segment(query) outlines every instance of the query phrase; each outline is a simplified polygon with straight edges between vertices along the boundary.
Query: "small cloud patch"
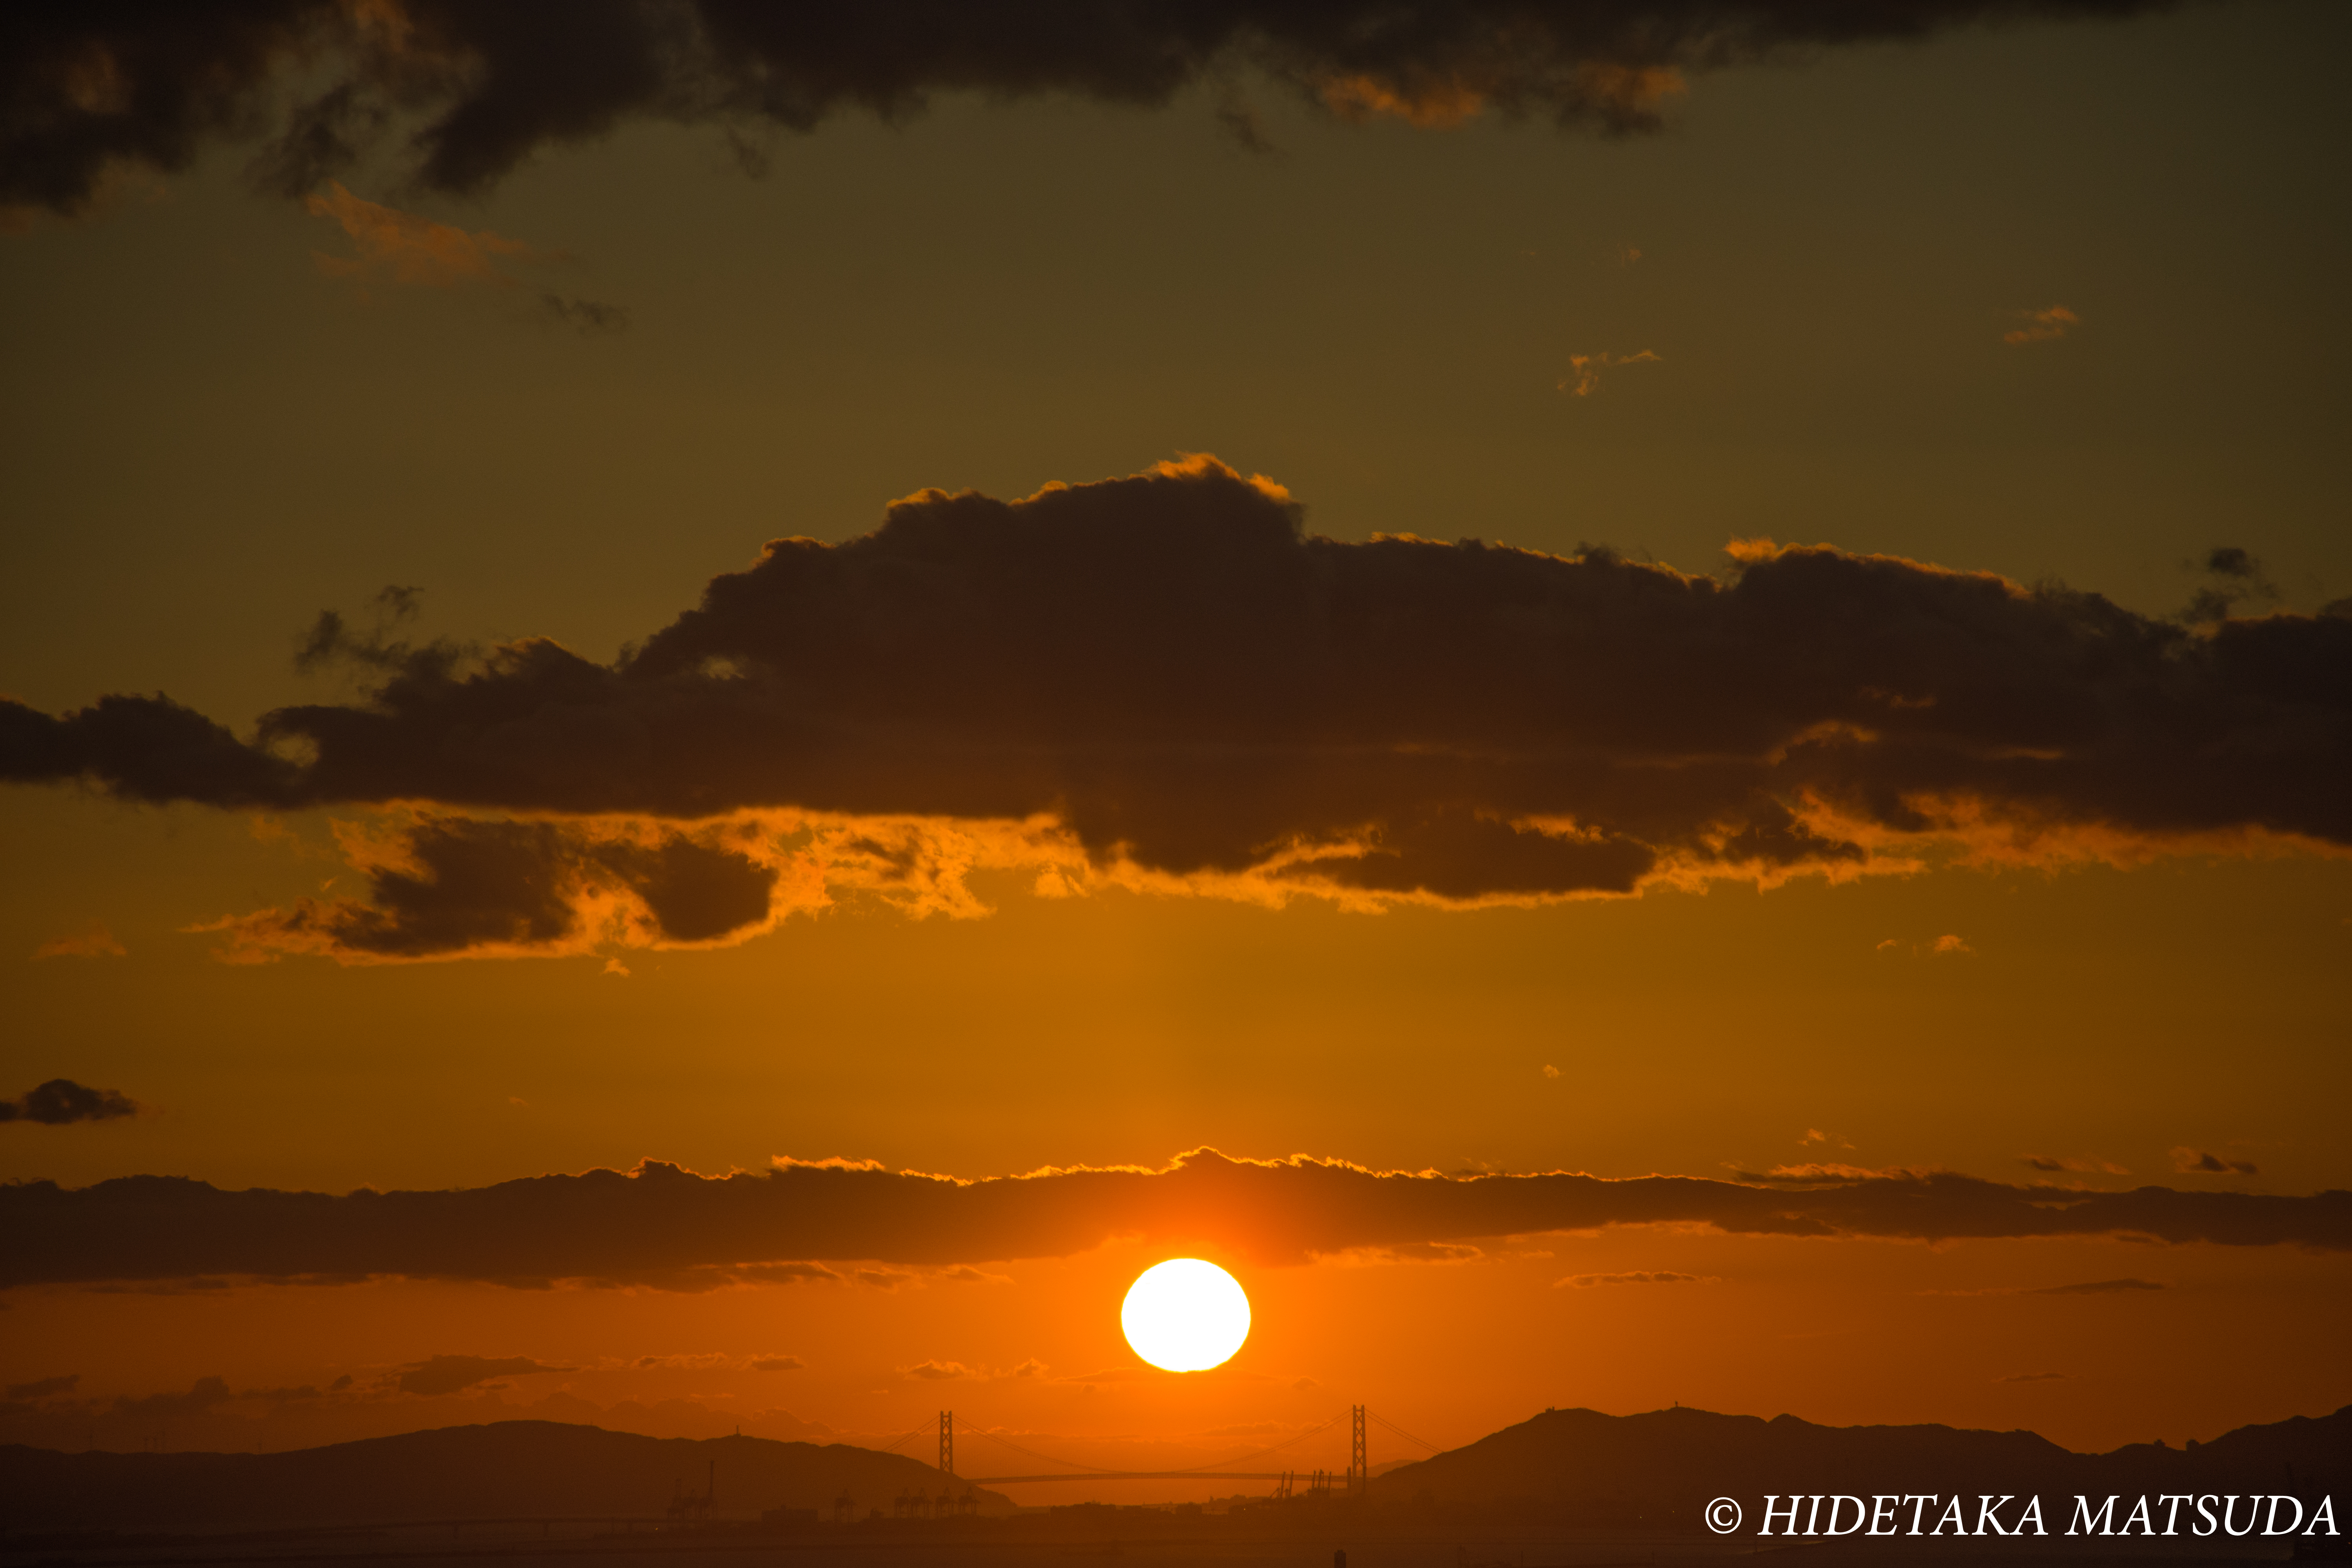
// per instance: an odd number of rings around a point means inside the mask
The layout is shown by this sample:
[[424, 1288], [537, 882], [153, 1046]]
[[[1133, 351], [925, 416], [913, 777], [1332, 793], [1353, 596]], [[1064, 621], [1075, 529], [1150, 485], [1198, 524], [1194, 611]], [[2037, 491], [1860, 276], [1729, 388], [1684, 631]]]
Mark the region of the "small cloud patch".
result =
[[1659, 1270], [1655, 1271], [1633, 1271], [1606, 1274], [1583, 1274], [1566, 1277], [1555, 1282], [1555, 1288], [1567, 1287], [1578, 1289], [1615, 1286], [1720, 1282], [1711, 1277], [1701, 1277], [1681, 1272]]
[[2177, 1147], [2170, 1151], [2175, 1170], [2180, 1173], [2221, 1175], [2254, 1175], [2259, 1173], [2258, 1166], [2253, 1162], [2228, 1159], [2210, 1152], [2187, 1147]]
[[1011, 1277], [987, 1272], [969, 1265], [960, 1265], [941, 1271], [938, 1277], [942, 1279], [971, 1283], [1003, 1284], [1011, 1283]]
[[438, 1355], [404, 1369], [397, 1382], [400, 1392], [430, 1397], [457, 1393], [497, 1377], [577, 1370], [572, 1367], [545, 1364], [526, 1357], [490, 1358], [465, 1355]]
[[2040, 1154], [2020, 1155], [2020, 1163], [2029, 1168], [2043, 1173], [2097, 1173], [2119, 1175], [2131, 1174], [2129, 1169], [2109, 1160], [2084, 1157], [2066, 1157]]
[[1260, 116], [1253, 106], [1237, 100], [1226, 103], [1218, 109], [1215, 117], [1221, 132], [1243, 151], [1258, 157], [1278, 156], [1279, 150], [1271, 139]]
[[1662, 357], [1652, 351], [1645, 349], [1629, 355], [1607, 353], [1572, 355], [1570, 361], [1570, 374], [1557, 382], [1557, 390], [1571, 396], [1581, 398], [1591, 395], [1599, 385], [1604, 370], [1643, 363], [1662, 363]]
[[977, 1375], [973, 1371], [960, 1363], [950, 1361], [927, 1360], [912, 1366], [901, 1369], [902, 1375], [911, 1379], [926, 1381], [942, 1381], [970, 1379]]
[[2017, 312], [2026, 323], [2004, 333], [2002, 341], [2013, 347], [2063, 338], [2070, 328], [2080, 323], [2080, 317], [2069, 308], [2054, 305], [2042, 310]]
[[90, 1088], [63, 1078], [47, 1081], [13, 1100], [0, 1100], [0, 1122], [26, 1121], [50, 1126], [118, 1119], [137, 1114], [142, 1107], [118, 1090]]
[[[323, 275], [351, 281], [364, 296], [371, 286], [421, 287], [448, 291], [477, 287], [511, 292], [524, 284], [514, 269], [560, 266], [570, 258], [489, 231], [468, 231], [356, 196], [339, 182], [329, 181], [325, 192], [304, 196], [304, 208], [313, 216], [334, 219], [352, 242], [352, 255], [334, 256], [314, 250], [313, 262]], [[628, 312], [620, 306], [536, 289], [539, 307], [548, 319], [591, 335], [619, 331], [628, 325]]]
[[1946, 933], [1926, 942], [1909, 942], [1897, 938], [1889, 938], [1875, 943], [1874, 951], [1881, 954], [1899, 954], [1906, 952], [1913, 956], [1941, 957], [1974, 955], [1976, 951], [1966, 940], [1955, 933]]
[[2121, 1278], [2110, 1279], [2048, 1287], [2029, 1290], [2024, 1294], [2052, 1296], [2101, 1295], [2144, 1291], [2159, 1291], [2167, 1288], [2163, 1283], [2137, 1278]]
[[103, 921], [95, 921], [80, 931], [39, 943], [32, 953], [33, 959], [124, 957], [128, 951]]

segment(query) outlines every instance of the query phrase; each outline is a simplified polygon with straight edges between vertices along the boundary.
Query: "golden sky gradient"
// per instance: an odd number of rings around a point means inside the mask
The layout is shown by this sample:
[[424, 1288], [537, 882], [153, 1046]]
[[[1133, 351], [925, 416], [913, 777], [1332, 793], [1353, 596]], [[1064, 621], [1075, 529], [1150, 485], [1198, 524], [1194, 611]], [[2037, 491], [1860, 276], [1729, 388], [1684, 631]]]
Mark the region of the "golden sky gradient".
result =
[[[1304, 33], [1064, 80], [877, 54], [839, 100], [630, 101], [502, 143], [411, 102], [351, 146], [210, 134], [82, 164], [6, 142], [0, 258], [0, 1205], [28, 1237], [0, 1288], [5, 1441], [276, 1448], [519, 1413], [681, 1434], [898, 1437], [943, 1409], [1089, 1464], [1199, 1463], [1292, 1437], [1360, 1403], [1444, 1447], [1556, 1405], [2030, 1428], [2076, 1448], [2200, 1436], [2352, 1401], [2347, 1037], [2352, 1026], [2352, 552], [2343, 504], [2347, 109], [2329, 75], [2347, 19], [2316, 0], [2174, 7], [2055, 5], [2014, 25], [1748, 40], [1724, 69], [1581, 37], [1518, 75], [1466, 43], [1347, 65]], [[1186, 1247], [1236, 1272], [1255, 1327], [1227, 1367], [1181, 1377], [1140, 1366], [1117, 1328], [1127, 1283]], [[647, 1191], [810, 1194], [792, 1163], [833, 1159], [888, 1200], [782, 1197], [793, 1226], [680, 1223], [658, 1268], [589, 1246]], [[339, 38], [358, 91], [491, 47], [426, 5], [298, 11]], [[23, 113], [125, 130], [135, 53], [89, 45], [0, 79]], [[454, 1194], [397, 1247], [359, 1223], [216, 1217], [241, 1190]], [[695, 1173], [585, 1182], [579, 1226], [452, 1218], [498, 1184], [650, 1162]], [[1069, 1197], [1110, 1171], [1157, 1194], [1231, 1160], [1245, 1184], [1187, 1204]], [[1040, 1218], [908, 1220], [938, 1194], [1034, 1194]], [[268, 67], [253, 89], [282, 129], [318, 84]], [[1344, 1426], [1285, 1452], [1341, 1463]], [[61, 1078], [121, 1102], [31, 1099]], [[973, 1438], [965, 1471], [1025, 1473]], [[1705, 1201], [1644, 1210], [1654, 1176]]]

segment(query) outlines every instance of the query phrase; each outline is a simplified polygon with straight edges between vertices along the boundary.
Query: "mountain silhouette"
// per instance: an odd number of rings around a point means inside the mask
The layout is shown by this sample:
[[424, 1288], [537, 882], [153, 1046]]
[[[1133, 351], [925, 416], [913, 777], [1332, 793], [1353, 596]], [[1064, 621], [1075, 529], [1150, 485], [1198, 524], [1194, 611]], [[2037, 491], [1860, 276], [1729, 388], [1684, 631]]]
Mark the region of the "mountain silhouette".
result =
[[1934, 1425], [1832, 1427], [1784, 1415], [1769, 1419], [1677, 1407], [1620, 1417], [1585, 1409], [1550, 1410], [1466, 1446], [1373, 1477], [1374, 1501], [1460, 1505], [1611, 1522], [1697, 1528], [1701, 1509], [1712, 1497], [1732, 1497], [1752, 1510], [1767, 1494], [1969, 1494], [2061, 1497], [2178, 1493], [2291, 1493], [2312, 1497], [2352, 1484], [2352, 1405], [2332, 1415], [2239, 1428], [2211, 1442], [2176, 1449], [2158, 1444], [2131, 1445], [2106, 1454], [2077, 1454], [2029, 1431], [1992, 1432]]
[[[546, 1421], [512, 1421], [428, 1430], [274, 1454], [61, 1452], [16, 1445], [0, 1446], [0, 1518], [9, 1531], [163, 1529], [531, 1517], [662, 1516], [679, 1489], [698, 1494], [715, 1485], [718, 1513], [738, 1517], [779, 1507], [829, 1511], [845, 1490], [859, 1517], [919, 1488], [936, 1495], [947, 1477], [918, 1459], [861, 1447], [735, 1436], [702, 1440], [663, 1438]], [[1010, 1513], [1014, 1506], [1000, 1493], [980, 1490], [982, 1514]]]
[[[1702, 1533], [1701, 1510], [1711, 1498], [1730, 1497], [1755, 1511], [1766, 1494], [1937, 1494], [2041, 1496], [2051, 1536], [2063, 1538], [2073, 1493], [2098, 1499], [2172, 1493], [2336, 1495], [2340, 1528], [2352, 1477], [2352, 1405], [2329, 1415], [2241, 1427], [2206, 1445], [2134, 1444], [2105, 1454], [2078, 1454], [2028, 1431], [1996, 1432], [1929, 1426], [1832, 1427], [1784, 1415], [1769, 1420], [1680, 1407], [1618, 1417], [1586, 1409], [1549, 1410], [1463, 1447], [1375, 1473], [1369, 1488], [1377, 1515], [1398, 1518], [1422, 1511]], [[845, 1491], [858, 1519], [920, 1489], [935, 1497], [947, 1478], [917, 1458], [848, 1446], [751, 1438], [666, 1439], [547, 1421], [512, 1421], [444, 1428], [274, 1454], [65, 1452], [0, 1445], [0, 1521], [9, 1532], [268, 1527], [505, 1518], [664, 1516], [674, 1497], [715, 1484], [718, 1515], [740, 1519], [777, 1507], [828, 1516]], [[1003, 1494], [979, 1490], [979, 1512], [1000, 1516], [1016, 1511]], [[1761, 1521], [1751, 1512], [1739, 1534], [1752, 1537]]]

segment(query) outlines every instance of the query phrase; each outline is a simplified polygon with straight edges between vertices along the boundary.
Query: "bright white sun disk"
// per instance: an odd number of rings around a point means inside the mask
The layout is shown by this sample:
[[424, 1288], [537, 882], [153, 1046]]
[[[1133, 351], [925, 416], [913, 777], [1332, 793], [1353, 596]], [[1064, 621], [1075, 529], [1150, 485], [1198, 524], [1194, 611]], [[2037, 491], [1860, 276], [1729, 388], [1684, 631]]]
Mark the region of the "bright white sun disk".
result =
[[1145, 1271], [1132, 1285], [1122, 1306], [1122, 1326], [1130, 1346], [1146, 1361], [1167, 1371], [1186, 1372], [1205, 1370], [1224, 1363], [1237, 1352], [1248, 1335], [1251, 1321], [1249, 1302], [1240, 1284], [1223, 1268], [1198, 1258], [1166, 1260]]

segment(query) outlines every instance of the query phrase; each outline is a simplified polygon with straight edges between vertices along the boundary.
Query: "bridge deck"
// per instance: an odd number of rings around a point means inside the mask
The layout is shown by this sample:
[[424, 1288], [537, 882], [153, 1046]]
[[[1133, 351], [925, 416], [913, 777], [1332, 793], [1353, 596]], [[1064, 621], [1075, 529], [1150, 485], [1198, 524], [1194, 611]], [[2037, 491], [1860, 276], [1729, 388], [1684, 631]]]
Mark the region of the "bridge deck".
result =
[[1116, 1472], [1085, 1471], [1034, 1475], [979, 1478], [958, 1478], [973, 1485], [987, 1486], [1035, 1482], [1127, 1480], [1133, 1479], [1203, 1479], [1279, 1480], [1286, 1473], [1297, 1476], [1304, 1472], [1240, 1472], [1190, 1470], [1173, 1470], [1152, 1472]]

